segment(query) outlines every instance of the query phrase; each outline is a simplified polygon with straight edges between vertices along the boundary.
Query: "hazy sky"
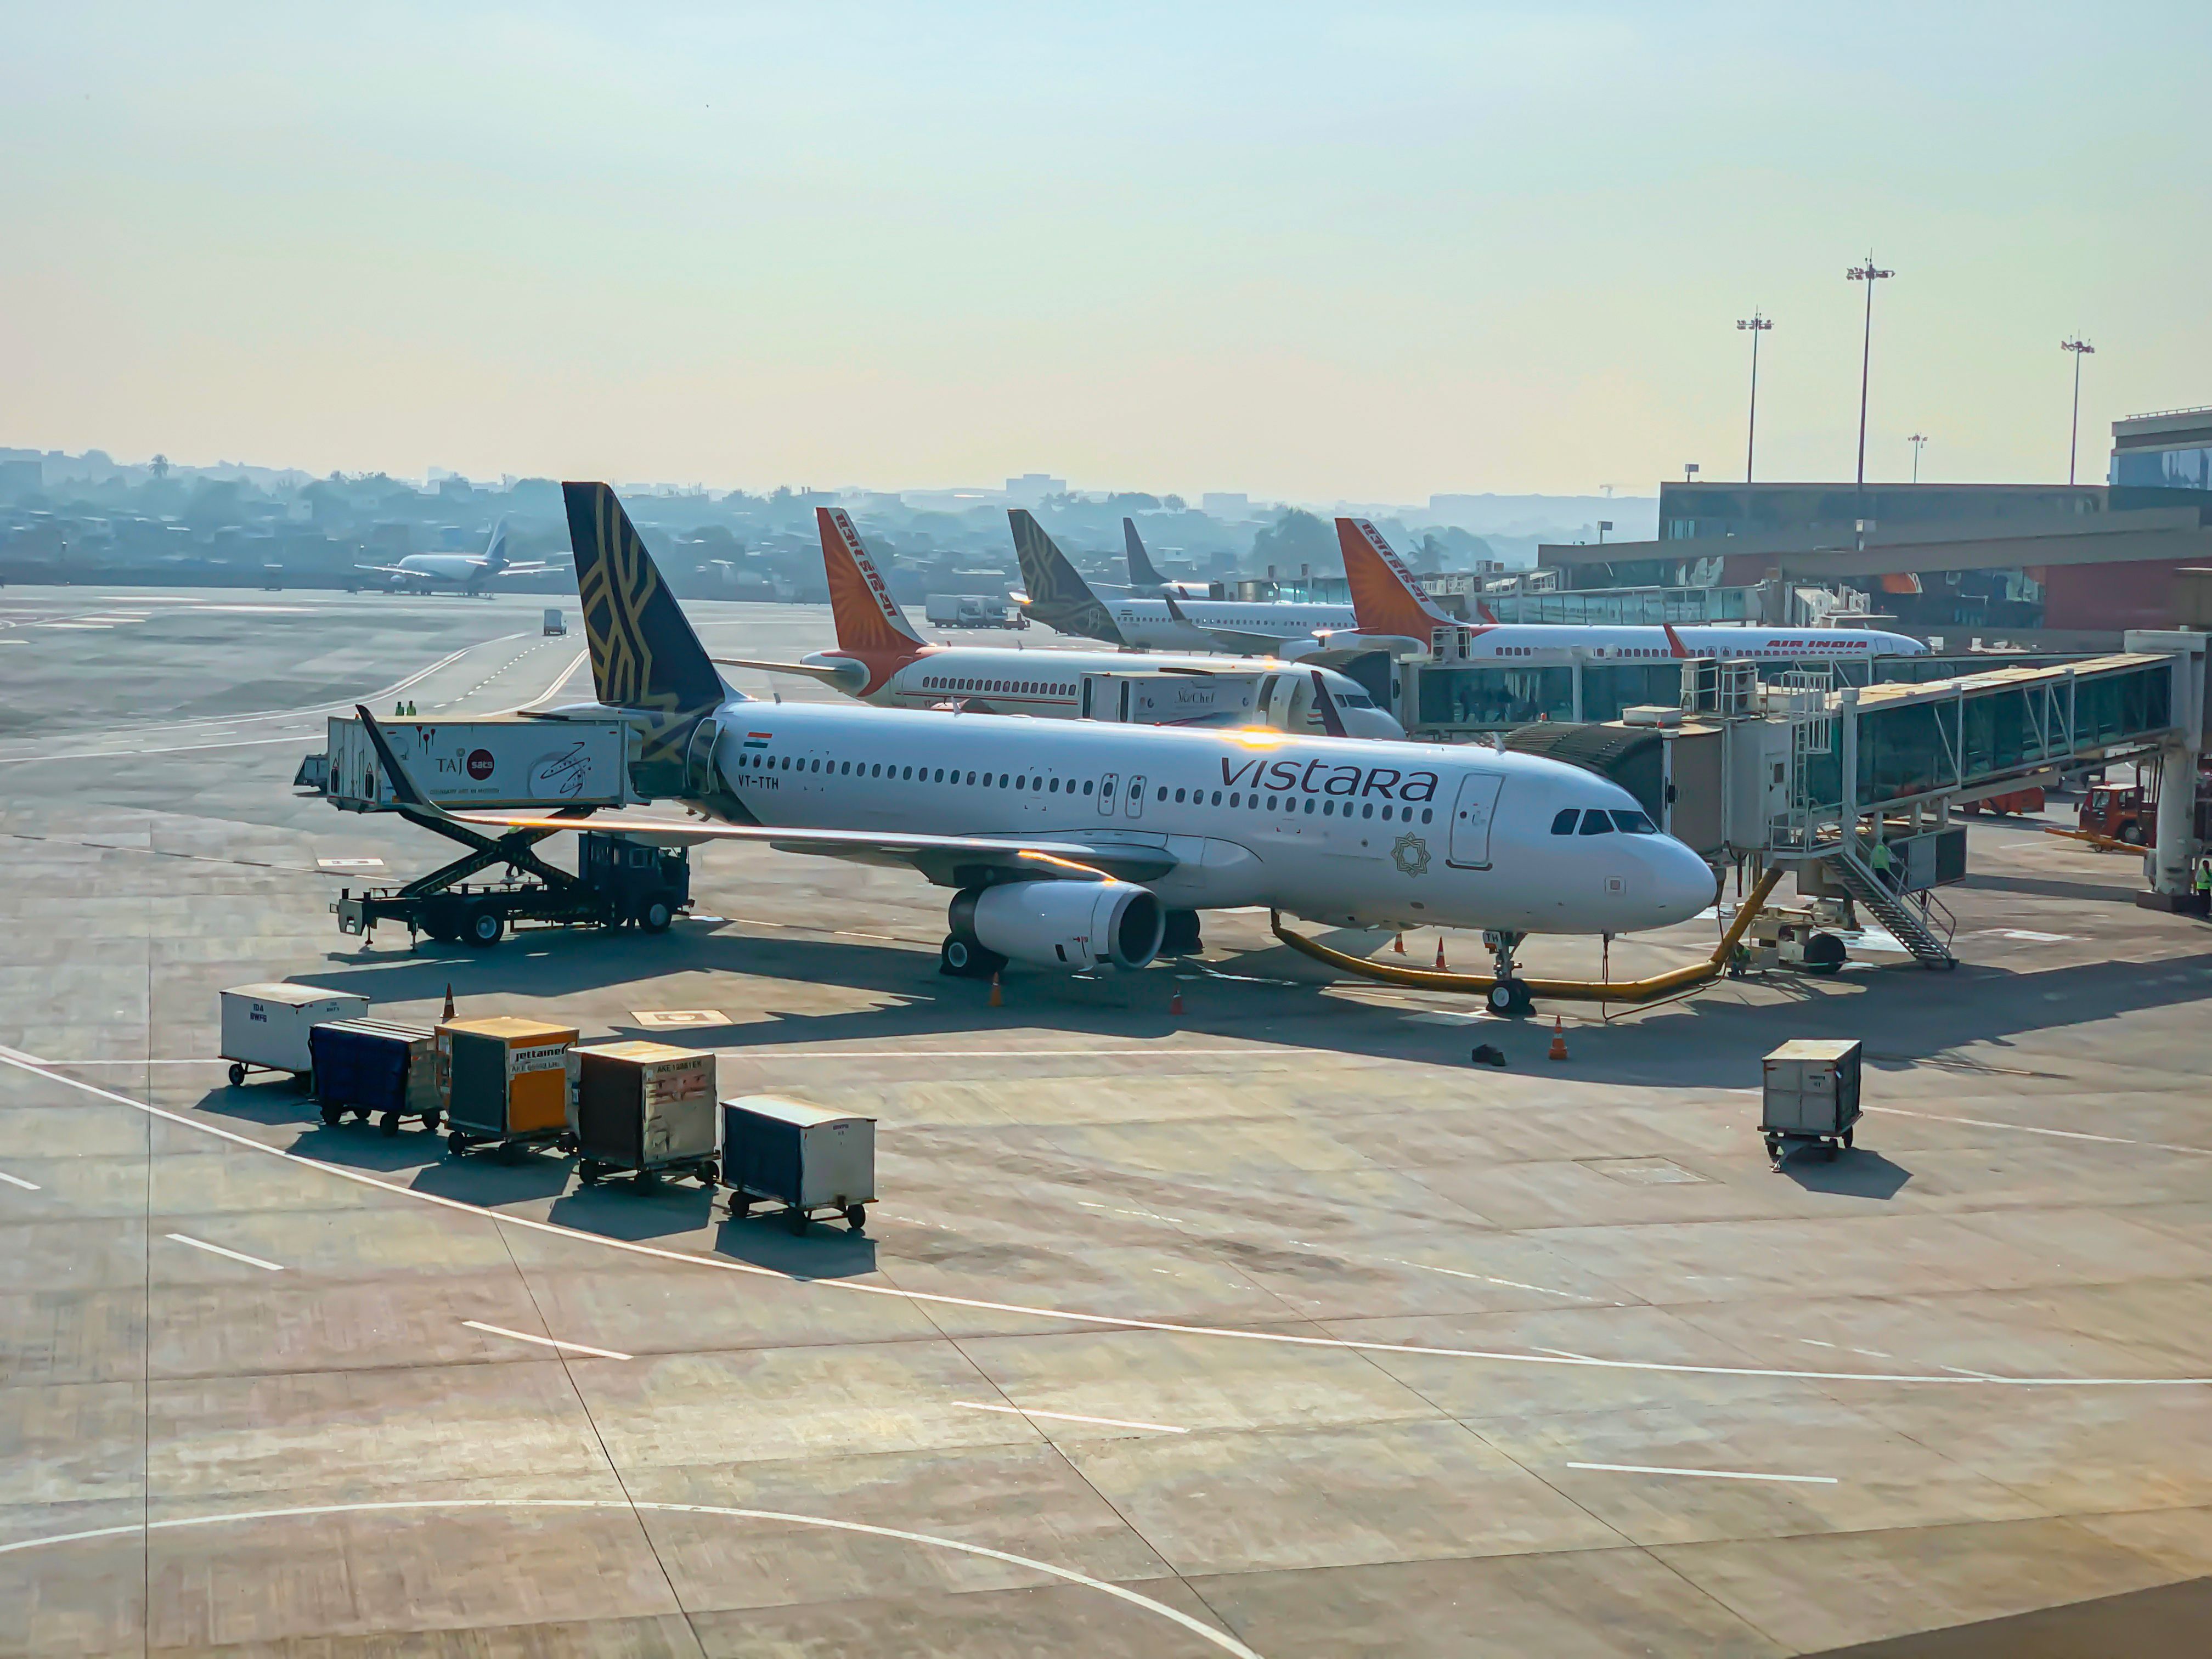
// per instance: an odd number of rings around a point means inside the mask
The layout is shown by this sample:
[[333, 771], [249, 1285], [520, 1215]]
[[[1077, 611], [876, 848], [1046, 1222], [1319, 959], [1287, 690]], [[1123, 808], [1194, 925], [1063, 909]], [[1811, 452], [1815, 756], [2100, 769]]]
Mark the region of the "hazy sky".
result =
[[1177, 4], [856, 6], [51, 5], [0, 0], [0, 443], [331, 468], [910, 489], [1050, 470], [1079, 486], [1417, 501], [1437, 491], [1648, 491], [1693, 459], [1710, 478], [1741, 477], [1747, 350], [1735, 320], [1763, 306], [1760, 477], [1849, 477], [1856, 429], [1861, 289], [1843, 276], [1869, 249], [1899, 274], [1877, 294], [1869, 474], [1905, 477], [1911, 431], [1927, 432], [1926, 479], [2063, 478], [2070, 331], [2094, 341], [2083, 388], [2084, 476], [2100, 479], [2114, 415], [2212, 401], [2212, 219], [2201, 115], [2212, 6], [1998, 4], [1381, 6]]

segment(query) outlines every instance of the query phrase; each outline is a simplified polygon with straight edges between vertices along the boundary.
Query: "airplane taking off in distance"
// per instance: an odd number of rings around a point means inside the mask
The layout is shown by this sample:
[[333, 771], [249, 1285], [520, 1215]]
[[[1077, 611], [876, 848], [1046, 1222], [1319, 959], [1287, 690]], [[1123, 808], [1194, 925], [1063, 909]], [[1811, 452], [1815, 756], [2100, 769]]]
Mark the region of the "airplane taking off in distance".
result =
[[1279, 655], [1294, 660], [1324, 647], [1322, 636], [1334, 631], [1351, 633], [1358, 624], [1349, 605], [1179, 599], [1171, 584], [1159, 584], [1150, 596], [1137, 592], [1106, 599], [1095, 592], [1027, 509], [1015, 508], [1008, 514], [1024, 589], [1017, 600], [1026, 615], [1060, 633], [1090, 638], [1131, 649]]
[[743, 841], [880, 866], [905, 864], [953, 893], [939, 967], [949, 975], [985, 976], [1012, 961], [1055, 972], [1144, 966], [1161, 951], [1197, 949], [1199, 911], [1259, 904], [1330, 925], [1486, 928], [1512, 939], [1530, 932], [1607, 935], [1686, 921], [1714, 899], [1716, 875], [1688, 847], [1657, 831], [1626, 791], [1593, 773], [1548, 759], [1493, 750], [1258, 731], [981, 718], [957, 712], [896, 712], [841, 703], [761, 703], [726, 689], [610, 488], [601, 483], [563, 485], [598, 702], [546, 714], [617, 716], [638, 735], [632, 775], [641, 795], [673, 799], [705, 816], [568, 817], [436, 809], [414, 784], [366, 709], [360, 711], [397, 794], [409, 805], [471, 824], [546, 830], [607, 830], [649, 842]]
[[1216, 715], [1217, 699], [1194, 696], [1195, 723], [1265, 723], [1285, 730], [1359, 738], [1402, 738], [1402, 727], [1357, 682], [1326, 668], [1277, 662], [1224, 665], [1218, 655], [1142, 655], [1106, 651], [1012, 648], [931, 643], [921, 637], [896, 600], [847, 513], [819, 507], [816, 514], [837, 639], [836, 649], [810, 653], [796, 662], [718, 657], [723, 665], [811, 677], [862, 702], [880, 707], [924, 709], [959, 706], [969, 713], [1079, 718], [1085, 673], [1170, 673], [1201, 681], [1234, 672], [1247, 679], [1260, 674], [1252, 710], [1237, 716]]
[[1796, 661], [1863, 659], [1879, 655], [1923, 655], [1926, 644], [1908, 635], [1871, 629], [1791, 629], [1712, 625], [1596, 625], [1542, 623], [1462, 623], [1437, 605], [1370, 520], [1339, 517], [1336, 524], [1360, 636], [1413, 639], [1427, 651], [1437, 629], [1461, 630], [1466, 638], [1464, 655], [1470, 659], [1509, 659], [1578, 649], [1603, 659], [1638, 659], [1699, 657]]
[[392, 590], [430, 592], [445, 586], [469, 595], [486, 592], [485, 582], [502, 577], [544, 573], [555, 568], [544, 562], [521, 563], [512, 561], [506, 551], [507, 521], [502, 517], [495, 525], [484, 554], [419, 554], [404, 556], [395, 565], [356, 565], [356, 569], [388, 576]]

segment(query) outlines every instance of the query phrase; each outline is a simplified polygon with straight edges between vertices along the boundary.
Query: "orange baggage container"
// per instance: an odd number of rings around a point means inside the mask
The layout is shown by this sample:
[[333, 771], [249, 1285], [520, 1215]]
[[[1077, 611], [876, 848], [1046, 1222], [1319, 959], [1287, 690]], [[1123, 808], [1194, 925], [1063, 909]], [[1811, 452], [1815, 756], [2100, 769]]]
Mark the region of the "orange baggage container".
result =
[[460, 1151], [472, 1139], [555, 1139], [565, 1131], [568, 1115], [569, 1052], [580, 1036], [576, 1028], [519, 1018], [501, 1017], [442, 1022], [435, 1028], [442, 1103]]

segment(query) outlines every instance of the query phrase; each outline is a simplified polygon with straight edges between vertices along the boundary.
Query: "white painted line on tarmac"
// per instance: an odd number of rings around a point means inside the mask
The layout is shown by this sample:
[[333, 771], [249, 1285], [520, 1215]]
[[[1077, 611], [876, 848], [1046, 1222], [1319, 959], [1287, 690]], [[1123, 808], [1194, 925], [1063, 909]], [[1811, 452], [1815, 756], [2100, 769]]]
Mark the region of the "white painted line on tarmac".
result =
[[836, 936], [863, 939], [884, 942], [899, 942], [895, 937], [854, 930], [831, 930]]
[[949, 1538], [850, 1521], [762, 1510], [611, 1498], [496, 1498], [379, 1501], [254, 1510], [145, 1522], [0, 1543], [0, 1555], [105, 1538], [131, 1536], [187, 1528], [373, 1513], [411, 1514], [434, 1511], [508, 1509], [605, 1510], [710, 1516], [872, 1536], [951, 1551], [1029, 1569], [1100, 1592], [1180, 1626], [1237, 1659], [1262, 1659], [1255, 1650], [1221, 1630], [1132, 1589], [1054, 1564]]
[[1836, 1477], [1756, 1472], [1724, 1471], [1652, 1466], [1636, 1466], [1593, 1462], [1572, 1462], [1565, 1466], [1575, 1469], [1669, 1476], [1808, 1484], [1839, 1484]]
[[1572, 1352], [1545, 1347], [1533, 1347], [1532, 1352], [1586, 1364], [1592, 1363], [1592, 1357]]
[[42, 1190], [38, 1184], [6, 1172], [0, 1170], [0, 1182], [4, 1182], [24, 1190], [33, 1191]]
[[2154, 1142], [2096, 1133], [1927, 1113], [1886, 1106], [1865, 1106], [1862, 1110], [1960, 1125], [2107, 1144], [2147, 1147], [2150, 1149], [2212, 1157], [2212, 1148]]
[[1939, 1369], [1963, 1376], [1974, 1378], [1984, 1381], [1995, 1380], [1990, 1373], [1972, 1370], [1939, 1364]]
[[608, 1358], [628, 1361], [635, 1358], [631, 1354], [577, 1343], [531, 1334], [473, 1320], [459, 1322], [465, 1327], [529, 1343]]
[[1188, 1433], [1189, 1430], [1180, 1426], [1020, 1407], [1010, 1405], [957, 1401], [951, 1404], [964, 1408], [1103, 1425], [1176, 1433]]
[[58, 1063], [43, 1059], [27, 1053], [0, 1045], [0, 1059], [33, 1067], [44, 1067]]
[[0, 1054], [0, 1063], [237, 1146], [296, 1164], [326, 1176], [506, 1226], [591, 1244], [628, 1255], [837, 1292], [884, 1297], [918, 1305], [957, 1307], [1120, 1330], [1148, 1330], [1181, 1335], [1354, 1352], [1382, 1352], [1526, 1365], [1586, 1364], [1610, 1370], [1671, 1375], [1749, 1376], [1807, 1382], [2056, 1389], [2212, 1389], [2212, 1374], [2160, 1376], [2000, 1376], [1984, 1385], [1979, 1379], [1929, 1373], [1827, 1372], [1782, 1368], [1597, 1358], [1577, 1360], [1514, 1352], [1301, 1334], [1277, 1330], [1205, 1326], [1174, 1321], [1108, 1315], [846, 1280], [807, 1278], [728, 1258], [617, 1238], [421, 1190], [279, 1147], [188, 1114], [161, 1108], [52, 1069]]
[[1401, 1259], [1389, 1258], [1395, 1263], [1439, 1273], [1570, 1299], [1600, 1302], [1604, 1299], [1492, 1276]]
[[204, 1251], [222, 1256], [269, 1271], [283, 1271], [282, 1264], [278, 1264], [179, 1233], [172, 1232], [166, 1235], [169, 1239]]

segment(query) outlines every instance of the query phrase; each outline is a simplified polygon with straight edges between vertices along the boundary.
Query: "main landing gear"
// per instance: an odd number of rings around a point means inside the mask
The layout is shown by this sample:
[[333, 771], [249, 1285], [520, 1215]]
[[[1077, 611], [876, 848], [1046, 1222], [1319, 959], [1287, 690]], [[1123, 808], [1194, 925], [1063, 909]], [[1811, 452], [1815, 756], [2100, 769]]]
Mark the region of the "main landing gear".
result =
[[1008, 958], [983, 946], [969, 934], [957, 932], [948, 934], [940, 946], [940, 974], [949, 976], [988, 980], [1007, 966]]
[[1516, 973], [1512, 954], [1525, 934], [1510, 931], [1485, 932], [1484, 943], [1492, 951], [1495, 982], [1486, 994], [1486, 1005], [1492, 1014], [1507, 1018], [1522, 1018], [1533, 1013], [1533, 1000], [1528, 986]]

